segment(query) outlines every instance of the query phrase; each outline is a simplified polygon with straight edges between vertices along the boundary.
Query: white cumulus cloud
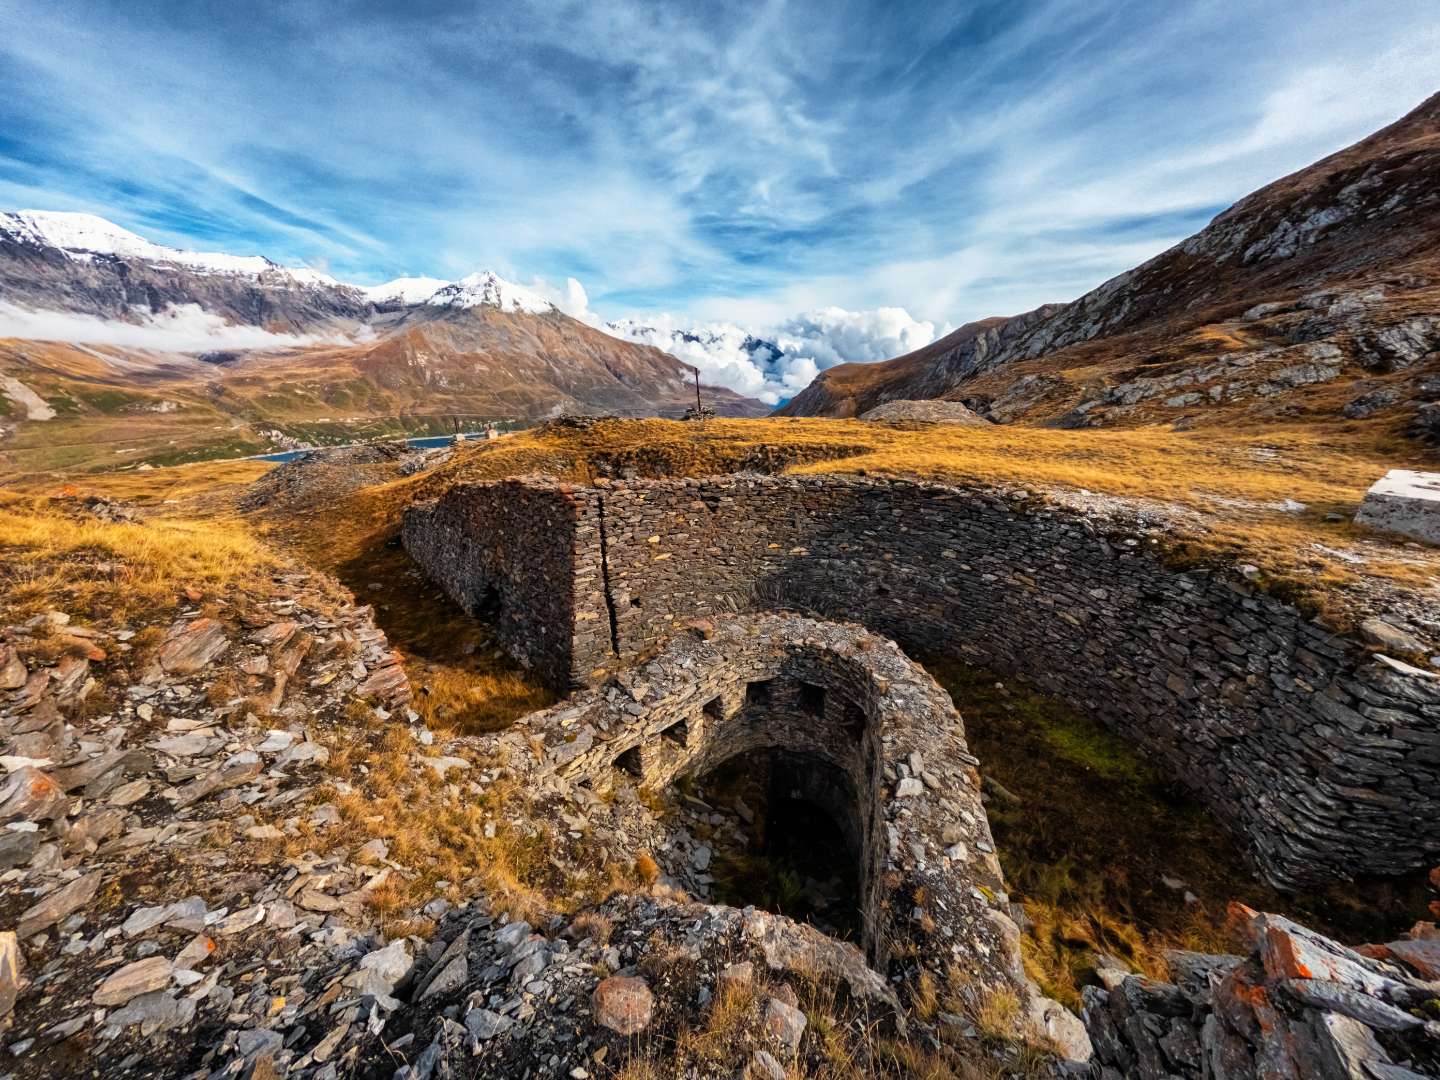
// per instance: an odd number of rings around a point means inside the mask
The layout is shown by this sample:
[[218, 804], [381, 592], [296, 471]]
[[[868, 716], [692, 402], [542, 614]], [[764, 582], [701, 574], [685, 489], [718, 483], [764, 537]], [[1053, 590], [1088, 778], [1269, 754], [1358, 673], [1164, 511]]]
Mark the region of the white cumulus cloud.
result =
[[922, 347], [935, 339], [935, 327], [932, 322], [916, 320], [902, 307], [884, 307], [873, 310], [852, 311], [832, 306], [795, 315], [781, 323], [775, 330], [775, 340], [787, 356], [810, 356], [821, 369], [845, 362], [870, 362], [903, 354]]
[[914, 319], [905, 309], [896, 307], [854, 311], [832, 306], [795, 314], [775, 324], [746, 327], [723, 321], [694, 323], [667, 313], [630, 317], [605, 324], [606, 331], [629, 340], [654, 345], [699, 368], [705, 380], [776, 405], [800, 392], [820, 371], [844, 362], [873, 362], [901, 355], [930, 343], [937, 336], [934, 323]]
[[526, 287], [531, 291], [551, 302], [563, 312], [578, 320], [583, 321], [595, 326], [601, 326], [603, 322], [600, 317], [590, 310], [587, 291], [575, 277], [568, 277], [563, 285], [557, 285], [540, 276], [533, 276]]

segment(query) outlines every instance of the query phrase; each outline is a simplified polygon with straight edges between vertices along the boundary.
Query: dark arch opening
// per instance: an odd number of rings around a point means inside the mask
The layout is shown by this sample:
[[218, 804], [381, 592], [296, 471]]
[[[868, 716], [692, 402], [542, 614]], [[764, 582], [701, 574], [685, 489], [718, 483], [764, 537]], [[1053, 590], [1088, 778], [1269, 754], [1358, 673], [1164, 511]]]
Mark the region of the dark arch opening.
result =
[[498, 617], [502, 606], [502, 600], [498, 586], [490, 584], [477, 594], [472, 596], [467, 612], [470, 616], [481, 619]]
[[832, 936], [861, 942], [863, 926], [860, 871], [862, 856], [860, 809], [853, 783], [844, 770], [817, 756], [776, 748], [763, 748], [739, 753], [688, 782], [697, 797], [724, 813], [734, 814], [741, 823], [739, 842], [723, 829], [716, 831], [711, 866], [713, 900], [738, 907], [754, 906], [812, 924]]

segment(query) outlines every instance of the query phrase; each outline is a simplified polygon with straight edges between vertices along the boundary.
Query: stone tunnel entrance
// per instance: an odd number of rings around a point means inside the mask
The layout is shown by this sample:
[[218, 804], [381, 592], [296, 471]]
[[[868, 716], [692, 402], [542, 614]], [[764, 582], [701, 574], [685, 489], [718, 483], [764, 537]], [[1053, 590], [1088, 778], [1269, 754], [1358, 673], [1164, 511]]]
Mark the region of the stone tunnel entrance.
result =
[[[894, 644], [859, 627], [786, 614], [763, 614], [706, 623], [678, 636], [654, 657], [618, 674], [611, 683], [529, 717], [495, 739], [497, 755], [535, 798], [569, 800], [582, 810], [597, 846], [618, 840], [609, 857], [636, 861], [637, 841], [651, 830], [657, 862], [685, 889], [690, 880], [709, 893], [717, 883], [728, 902], [796, 915], [857, 944], [867, 963], [881, 972], [936, 933], [949, 944], [933, 960], [942, 973], [957, 966], [985, 982], [1019, 972], [1018, 931], [1001, 906], [1005, 888], [980, 797], [977, 761], [966, 749], [963, 724], [947, 694]], [[672, 792], [680, 815], [656, 814], [651, 795]]]
[[682, 785], [688, 794], [713, 808], [710, 816], [712, 900], [738, 907], [751, 905], [809, 923], [833, 937], [860, 942], [863, 929], [860, 871], [863, 849], [858, 795], [849, 776], [840, 768], [816, 756], [778, 748], [762, 748], [741, 753]]

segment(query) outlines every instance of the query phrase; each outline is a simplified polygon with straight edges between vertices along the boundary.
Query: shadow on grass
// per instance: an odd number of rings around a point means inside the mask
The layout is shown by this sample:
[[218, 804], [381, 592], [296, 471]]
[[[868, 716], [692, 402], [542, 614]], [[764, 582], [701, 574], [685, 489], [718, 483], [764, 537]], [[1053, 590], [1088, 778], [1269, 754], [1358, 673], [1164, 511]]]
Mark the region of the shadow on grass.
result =
[[1107, 728], [1022, 685], [951, 661], [929, 661], [926, 667], [951, 694], [964, 719], [970, 749], [980, 758], [987, 808], [1006, 877], [1030, 924], [1023, 944], [1027, 968], [1049, 995], [1076, 1006], [1081, 986], [1092, 980], [1097, 954], [1108, 952], [1148, 975], [1165, 975], [1164, 950], [1236, 951], [1245, 949], [1227, 924], [1226, 907], [1231, 900], [1289, 916], [1350, 943], [1391, 939], [1427, 913], [1424, 874], [1371, 882], [1342, 882], [1302, 894], [1282, 894], [1257, 880], [1240, 847], [1199, 802], [1163, 776]]
[[502, 730], [520, 716], [553, 703], [556, 697], [502, 651], [485, 621], [467, 615], [421, 573], [395, 537], [379, 538], [331, 569], [361, 602], [374, 605], [376, 622], [403, 658], [415, 692], [413, 706], [430, 727], [470, 734]]

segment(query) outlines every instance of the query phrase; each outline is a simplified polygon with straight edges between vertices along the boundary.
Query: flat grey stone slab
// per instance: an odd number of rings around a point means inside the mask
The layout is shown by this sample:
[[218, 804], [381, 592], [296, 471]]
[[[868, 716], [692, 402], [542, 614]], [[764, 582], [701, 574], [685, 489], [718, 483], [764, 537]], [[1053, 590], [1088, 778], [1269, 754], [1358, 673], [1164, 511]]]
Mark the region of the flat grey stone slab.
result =
[[1440, 473], [1422, 472], [1406, 470], [1391, 470], [1369, 489], [1356, 516], [1357, 523], [1379, 530], [1396, 533], [1429, 543], [1440, 544]]

